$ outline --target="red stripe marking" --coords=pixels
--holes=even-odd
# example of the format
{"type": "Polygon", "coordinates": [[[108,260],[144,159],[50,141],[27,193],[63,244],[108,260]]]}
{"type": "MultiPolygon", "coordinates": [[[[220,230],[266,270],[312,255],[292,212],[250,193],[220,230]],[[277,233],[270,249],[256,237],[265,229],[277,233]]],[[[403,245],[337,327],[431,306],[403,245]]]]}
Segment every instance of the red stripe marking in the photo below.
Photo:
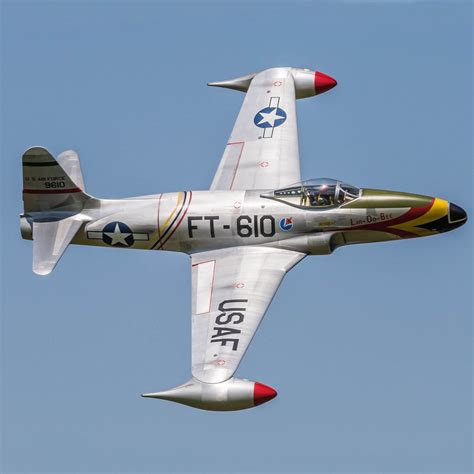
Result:
{"type": "Polygon", "coordinates": [[[386,221],[367,224],[363,224],[358,226],[349,227],[339,230],[377,230],[393,234],[402,237],[411,237],[416,234],[400,229],[393,229],[392,226],[408,222],[422,216],[431,209],[435,201],[434,197],[431,202],[427,206],[410,208],[406,213],[394,219],[386,221]]]}
{"type": "Polygon", "coordinates": [[[168,240],[169,240],[179,227],[180,225],[187,213],[192,199],[192,191],[189,191],[189,193],[190,197],[185,210],[181,218],[178,223],[174,229],[170,234],[166,240],[158,247],[158,250],[162,249],[168,240]]]}
{"type": "Polygon", "coordinates": [[[215,262],[215,260],[206,260],[208,261],[197,262],[199,263],[192,264],[192,267],[199,265],[204,263],[215,262]]]}
{"type": "MultiPolygon", "coordinates": [[[[177,220],[181,214],[186,204],[187,197],[189,193],[190,192],[184,191],[184,198],[180,208],[176,215],[170,224],[168,225],[163,234],[163,236],[160,235],[159,239],[155,242],[151,248],[151,249],[155,249],[155,247],[159,244],[160,244],[161,239],[170,231],[177,220]]],[[[157,248],[158,251],[161,247],[161,246],[157,248]]],[[[180,193],[179,191],[178,194],[180,193]]]]}
{"type": "Polygon", "coordinates": [[[246,142],[231,142],[227,144],[227,146],[232,145],[242,144],[241,148],[237,162],[237,163],[234,169],[234,173],[232,179],[229,190],[232,190],[233,185],[236,175],[238,167],[239,167],[240,161],[245,143],[246,142]]]}
{"type": "Polygon", "coordinates": [[[214,261],[213,273],[211,287],[211,292],[209,302],[209,313],[211,310],[212,303],[213,291],[214,283],[216,267],[216,261],[214,261]]]}
{"type": "Polygon", "coordinates": [[[33,194],[58,194],[73,193],[82,192],[82,190],[78,188],[74,188],[70,189],[65,189],[45,190],[24,189],[22,193],[33,194]]]}

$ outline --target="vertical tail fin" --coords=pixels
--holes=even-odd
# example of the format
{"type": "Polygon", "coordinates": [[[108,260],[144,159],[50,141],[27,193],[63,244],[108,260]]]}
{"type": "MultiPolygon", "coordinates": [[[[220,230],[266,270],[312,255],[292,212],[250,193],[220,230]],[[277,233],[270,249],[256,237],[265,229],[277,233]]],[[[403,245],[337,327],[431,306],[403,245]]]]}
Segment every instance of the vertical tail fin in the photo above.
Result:
{"type": "Polygon", "coordinates": [[[78,155],[74,152],[63,152],[57,160],[43,147],[34,147],[27,150],[23,155],[23,190],[24,210],[25,214],[36,213],[47,213],[51,214],[66,213],[73,214],[81,211],[86,200],[91,197],[84,192],[84,185],[80,169],[78,155]],[[64,169],[68,168],[70,174],[64,169]]]}
{"type": "Polygon", "coordinates": [[[21,217],[22,235],[26,238],[33,237],[33,271],[40,275],[45,275],[51,272],[74,237],[81,227],[89,218],[81,213],[85,204],[91,197],[85,191],[78,155],[73,151],[66,151],[59,155],[57,160],[43,147],[34,147],[27,150],[23,155],[22,161],[23,169],[23,191],[24,213],[21,217]]]}
{"type": "Polygon", "coordinates": [[[58,155],[57,160],[60,165],[74,183],[78,188],[85,192],[85,187],[80,164],[79,156],[75,151],[71,150],[67,150],[58,155]]]}

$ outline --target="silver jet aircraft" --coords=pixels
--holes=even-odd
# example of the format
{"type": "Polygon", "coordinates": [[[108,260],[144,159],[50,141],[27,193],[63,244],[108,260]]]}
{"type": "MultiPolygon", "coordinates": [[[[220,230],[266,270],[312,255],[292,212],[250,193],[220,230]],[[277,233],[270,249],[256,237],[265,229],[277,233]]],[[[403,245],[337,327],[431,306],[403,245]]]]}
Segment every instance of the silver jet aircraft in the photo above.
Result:
{"type": "Polygon", "coordinates": [[[63,152],[55,159],[44,147],[29,148],[23,155],[23,186],[24,212],[21,216],[21,232],[24,239],[33,239],[33,271],[41,276],[51,272],[69,244],[136,249],[186,252],[191,258],[192,286],[192,378],[184,384],[172,389],[142,396],[174,401],[197,408],[222,411],[246,409],[264,403],[277,395],[274,389],[258,382],[236,378],[234,374],[284,275],[307,255],[326,255],[345,245],[385,241],[432,235],[457,228],[466,222],[467,216],[463,209],[442,199],[415,194],[360,188],[335,179],[301,180],[297,135],[296,100],[317,95],[335,87],[336,81],[327,75],[306,69],[281,67],[210,85],[238,90],[247,94],[209,190],[166,193],[117,200],[99,199],[86,194],[78,157],[74,151],[63,152]]]}

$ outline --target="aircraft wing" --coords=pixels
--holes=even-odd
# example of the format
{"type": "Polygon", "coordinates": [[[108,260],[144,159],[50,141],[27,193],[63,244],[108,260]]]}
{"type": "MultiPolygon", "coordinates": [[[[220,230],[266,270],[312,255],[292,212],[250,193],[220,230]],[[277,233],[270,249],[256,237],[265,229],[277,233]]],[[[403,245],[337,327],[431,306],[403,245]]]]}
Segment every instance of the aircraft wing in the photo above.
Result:
{"type": "Polygon", "coordinates": [[[237,82],[210,83],[210,85],[233,88],[240,90],[247,90],[245,98],[211,186],[210,190],[229,190],[274,189],[301,181],[298,144],[296,110],[295,81],[290,68],[273,68],[248,77],[243,87],[237,82]]]}
{"type": "Polygon", "coordinates": [[[205,383],[218,383],[228,380],[234,374],[266,311],[286,272],[304,258],[305,254],[293,251],[263,247],[246,247],[230,248],[193,254],[192,259],[192,373],[195,378],[205,383]]]}

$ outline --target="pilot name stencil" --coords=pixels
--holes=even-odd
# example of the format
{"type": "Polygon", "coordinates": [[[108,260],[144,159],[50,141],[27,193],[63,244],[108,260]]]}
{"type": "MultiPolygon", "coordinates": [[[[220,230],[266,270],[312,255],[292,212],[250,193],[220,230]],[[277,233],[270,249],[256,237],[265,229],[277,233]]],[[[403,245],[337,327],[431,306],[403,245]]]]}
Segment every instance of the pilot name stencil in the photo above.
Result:
{"type": "Polygon", "coordinates": [[[369,215],[362,219],[355,219],[351,218],[350,220],[350,224],[353,225],[361,225],[380,222],[383,221],[392,219],[392,213],[380,213],[377,217],[377,215],[373,216],[369,215]]]}

